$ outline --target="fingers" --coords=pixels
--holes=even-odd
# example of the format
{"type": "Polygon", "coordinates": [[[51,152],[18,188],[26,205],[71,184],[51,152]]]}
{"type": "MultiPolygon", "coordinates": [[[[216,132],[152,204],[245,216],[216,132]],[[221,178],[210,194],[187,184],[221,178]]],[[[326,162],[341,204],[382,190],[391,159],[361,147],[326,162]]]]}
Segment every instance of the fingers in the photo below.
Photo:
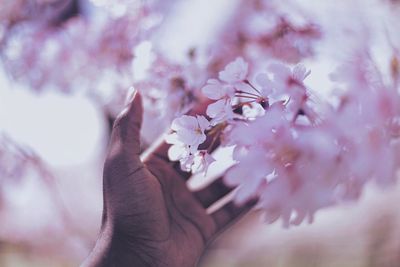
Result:
{"type": "Polygon", "coordinates": [[[209,185],[202,189],[198,191],[194,192],[195,197],[197,198],[204,208],[207,208],[231,192],[234,188],[229,186],[225,185],[221,178],[218,178],[218,179],[214,181],[209,185]]]}
{"type": "Polygon", "coordinates": [[[239,206],[232,201],[229,202],[219,209],[211,214],[210,214],[214,221],[217,227],[217,232],[221,231],[235,221],[248,212],[255,205],[257,201],[256,200],[252,200],[241,206],[239,206]]]}
{"type": "Polygon", "coordinates": [[[127,100],[127,104],[123,111],[119,114],[114,122],[113,128],[111,136],[111,149],[116,149],[121,150],[130,154],[139,155],[140,151],[140,131],[142,123],[143,113],[142,99],[140,94],[136,91],[133,91],[127,100]]]}

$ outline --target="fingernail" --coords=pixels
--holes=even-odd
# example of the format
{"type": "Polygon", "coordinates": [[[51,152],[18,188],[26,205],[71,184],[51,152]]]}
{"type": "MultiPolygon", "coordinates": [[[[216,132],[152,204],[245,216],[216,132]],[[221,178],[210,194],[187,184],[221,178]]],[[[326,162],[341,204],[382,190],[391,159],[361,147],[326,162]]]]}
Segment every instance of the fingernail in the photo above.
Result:
{"type": "Polygon", "coordinates": [[[127,96],[125,101],[125,105],[129,105],[133,100],[136,94],[137,90],[132,86],[128,89],[127,96]]]}

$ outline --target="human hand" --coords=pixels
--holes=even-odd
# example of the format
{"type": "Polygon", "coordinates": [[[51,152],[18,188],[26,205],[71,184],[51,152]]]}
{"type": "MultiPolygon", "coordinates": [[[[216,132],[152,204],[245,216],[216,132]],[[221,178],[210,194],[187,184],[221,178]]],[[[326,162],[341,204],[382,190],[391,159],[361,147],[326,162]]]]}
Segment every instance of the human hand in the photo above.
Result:
{"type": "Polygon", "coordinates": [[[238,208],[232,201],[208,215],[206,209],[211,205],[230,192],[232,188],[225,186],[219,178],[206,187],[196,192],[191,192],[185,184],[190,175],[181,171],[176,163],[169,161],[167,155],[168,145],[163,143],[153,149],[144,157],[140,157],[140,132],[143,109],[140,95],[136,93],[123,112],[119,115],[114,124],[107,158],[104,166],[103,187],[104,206],[102,228],[94,250],[83,264],[83,266],[165,266],[178,267],[195,266],[207,245],[215,236],[252,207],[253,202],[238,208]]]}

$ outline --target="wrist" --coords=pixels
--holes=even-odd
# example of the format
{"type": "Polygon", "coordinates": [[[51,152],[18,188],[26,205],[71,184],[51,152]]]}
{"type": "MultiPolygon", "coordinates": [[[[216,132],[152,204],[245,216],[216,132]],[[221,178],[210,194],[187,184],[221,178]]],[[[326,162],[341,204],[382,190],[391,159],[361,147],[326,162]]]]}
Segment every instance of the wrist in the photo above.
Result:
{"type": "Polygon", "coordinates": [[[81,267],[124,267],[147,266],[155,266],[148,262],[143,261],[142,257],[139,257],[134,248],[137,244],[133,244],[133,243],[129,241],[129,238],[117,235],[114,227],[110,224],[105,223],[105,226],[101,230],[97,241],[94,248],[87,258],[82,264],[81,267]]]}
{"type": "Polygon", "coordinates": [[[117,266],[114,259],[115,257],[115,253],[113,247],[113,241],[114,235],[111,227],[103,227],[100,232],[99,236],[96,242],[95,246],[87,258],[82,264],[81,267],[108,267],[117,266]]]}

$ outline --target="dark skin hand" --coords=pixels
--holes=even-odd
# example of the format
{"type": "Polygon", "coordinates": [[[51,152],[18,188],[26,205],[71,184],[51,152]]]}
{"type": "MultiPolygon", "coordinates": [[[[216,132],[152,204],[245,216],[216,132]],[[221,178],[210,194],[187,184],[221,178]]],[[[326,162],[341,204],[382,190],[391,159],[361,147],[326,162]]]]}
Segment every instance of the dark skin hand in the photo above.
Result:
{"type": "Polygon", "coordinates": [[[104,166],[103,187],[104,205],[102,227],[94,249],[82,266],[86,267],[113,266],[117,267],[132,266],[150,266],[191,267],[196,265],[207,245],[224,229],[243,214],[250,209],[253,203],[249,203],[242,207],[238,207],[231,201],[209,215],[205,209],[233,190],[224,186],[220,178],[198,191],[192,192],[187,188],[186,181],[190,175],[179,170],[175,163],[169,161],[167,156],[168,144],[162,143],[149,151],[146,156],[140,155],[140,131],[143,109],[140,95],[136,93],[123,112],[119,115],[114,124],[107,158],[104,166]]]}

